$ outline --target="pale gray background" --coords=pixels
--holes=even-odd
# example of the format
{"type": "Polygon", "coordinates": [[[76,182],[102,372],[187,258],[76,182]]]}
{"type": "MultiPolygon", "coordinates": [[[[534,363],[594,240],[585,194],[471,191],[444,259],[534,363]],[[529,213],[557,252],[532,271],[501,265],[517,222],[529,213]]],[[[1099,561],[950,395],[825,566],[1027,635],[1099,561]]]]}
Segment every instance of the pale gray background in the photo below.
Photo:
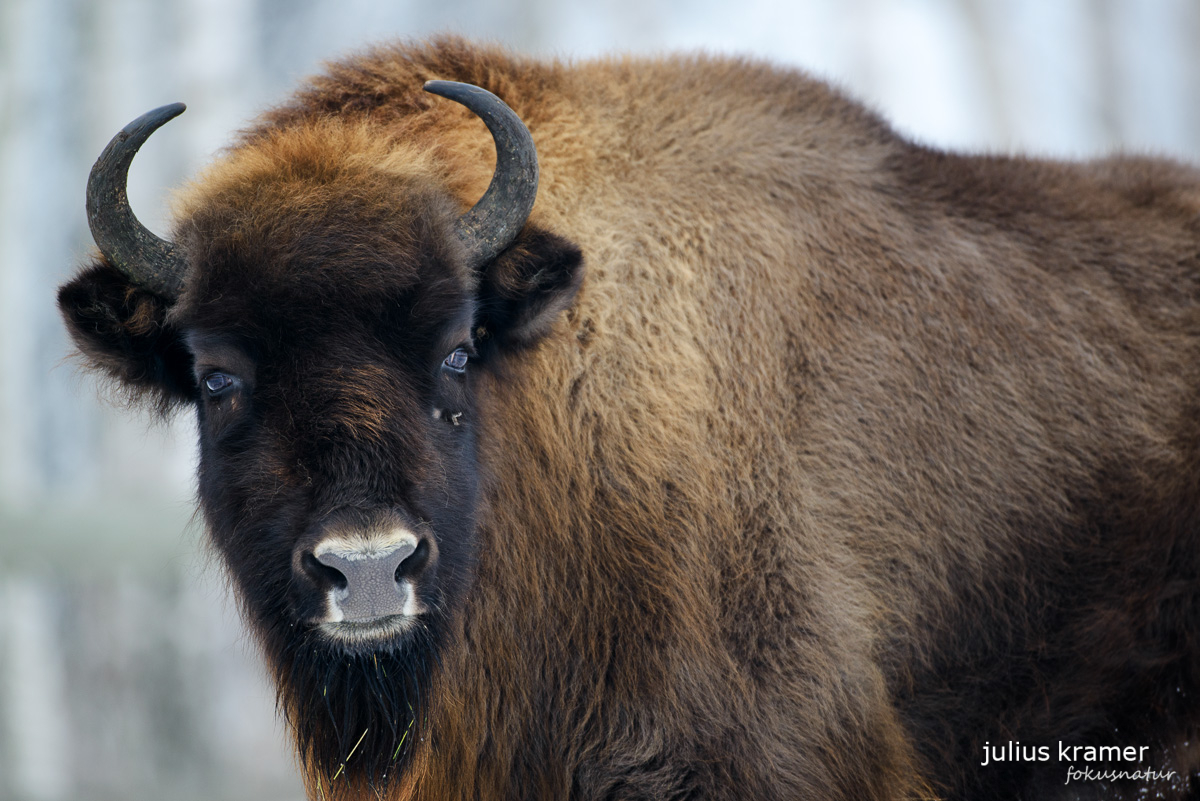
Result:
{"type": "Polygon", "coordinates": [[[234,130],[327,59],[377,39],[453,31],[503,42],[527,51],[576,59],[617,49],[646,52],[691,48],[757,55],[826,75],[878,108],[911,136],[950,147],[1085,157],[1120,147],[1200,159],[1200,4],[1192,0],[911,0],[817,0],[783,3],[766,0],[593,0],[580,4],[535,0],[445,0],[439,3],[294,0],[0,0],[0,799],[250,798],[285,799],[302,796],[261,669],[192,518],[193,422],[189,413],[168,426],[98,401],[96,386],[63,361],[69,351],[53,305],[53,291],[89,251],[82,197],[87,170],[107,139],[134,116],[163,103],[184,99],[190,110],[151,141],[136,162],[130,182],[133,206],[148,224],[161,230],[166,190],[204,164],[234,130]]]}

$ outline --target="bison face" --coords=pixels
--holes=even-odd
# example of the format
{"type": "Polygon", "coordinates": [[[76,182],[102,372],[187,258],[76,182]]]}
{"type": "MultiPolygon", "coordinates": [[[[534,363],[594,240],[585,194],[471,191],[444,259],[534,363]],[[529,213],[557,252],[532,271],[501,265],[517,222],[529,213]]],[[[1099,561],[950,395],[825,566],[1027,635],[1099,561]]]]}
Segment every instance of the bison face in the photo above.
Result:
{"type": "Polygon", "coordinates": [[[305,133],[283,132],[227,159],[186,196],[170,249],[187,269],[176,298],[149,291],[104,258],[60,290],[60,306],[81,351],[133,393],[167,408],[194,406],[199,430],[199,497],[211,536],[276,675],[281,700],[309,765],[329,778],[339,773],[375,781],[394,774],[428,716],[429,689],[437,679],[438,651],[453,639],[473,579],[484,490],[475,443],[488,434],[479,392],[502,391],[505,371],[545,338],[581,283],[581,254],[571,243],[530,225],[481,265],[457,233],[460,205],[426,172],[387,166],[359,157],[368,144],[354,131],[325,128],[305,133]]]}
{"type": "Polygon", "coordinates": [[[264,179],[208,197],[177,229],[175,241],[192,263],[186,289],[167,317],[191,355],[200,445],[199,495],[213,538],[276,662],[293,662],[292,653],[327,653],[339,659],[429,649],[444,636],[447,617],[459,606],[472,572],[478,484],[474,447],[479,425],[473,391],[483,358],[480,282],[464,265],[449,226],[458,215],[447,201],[393,177],[362,175],[352,182],[317,172],[304,187],[264,179]],[[289,209],[287,195],[298,194],[309,199],[289,209]]]}

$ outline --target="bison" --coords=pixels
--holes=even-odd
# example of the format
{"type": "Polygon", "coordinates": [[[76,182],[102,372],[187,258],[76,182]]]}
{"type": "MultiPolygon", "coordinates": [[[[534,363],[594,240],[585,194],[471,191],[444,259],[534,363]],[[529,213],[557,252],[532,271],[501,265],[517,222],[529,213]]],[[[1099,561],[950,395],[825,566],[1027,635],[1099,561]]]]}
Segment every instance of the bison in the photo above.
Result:
{"type": "Polygon", "coordinates": [[[312,798],[850,799],[1180,796],[1195,791],[1200,717],[1200,170],[1171,161],[1119,156],[1086,163],[947,153],[903,139],[871,111],[806,75],[754,61],[701,56],[557,63],[446,38],[377,48],[331,66],[284,104],[265,113],[176,197],[170,241],[144,230],[128,207],[123,182],[135,150],[182,105],[151,111],[117,135],[92,171],[87,207],[100,254],[59,292],[61,312],[87,364],[160,411],[195,410],[199,442],[198,498],[209,533],[269,665],[312,798]]]}

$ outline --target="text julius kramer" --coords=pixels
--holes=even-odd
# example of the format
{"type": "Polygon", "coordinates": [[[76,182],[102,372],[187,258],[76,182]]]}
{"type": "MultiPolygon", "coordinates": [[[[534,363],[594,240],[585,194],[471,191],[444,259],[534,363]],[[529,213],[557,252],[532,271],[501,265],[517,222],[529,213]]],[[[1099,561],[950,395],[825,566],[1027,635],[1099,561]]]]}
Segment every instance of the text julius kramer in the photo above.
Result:
{"type": "MultiPolygon", "coordinates": [[[[1065,744],[1060,741],[1057,747],[1058,762],[1145,762],[1150,746],[1074,746],[1065,744]]],[[[1017,742],[1010,741],[1004,744],[993,746],[986,741],[983,750],[983,761],[979,764],[986,766],[995,762],[1047,762],[1051,760],[1052,753],[1051,746],[1024,746],[1017,742]]]]}

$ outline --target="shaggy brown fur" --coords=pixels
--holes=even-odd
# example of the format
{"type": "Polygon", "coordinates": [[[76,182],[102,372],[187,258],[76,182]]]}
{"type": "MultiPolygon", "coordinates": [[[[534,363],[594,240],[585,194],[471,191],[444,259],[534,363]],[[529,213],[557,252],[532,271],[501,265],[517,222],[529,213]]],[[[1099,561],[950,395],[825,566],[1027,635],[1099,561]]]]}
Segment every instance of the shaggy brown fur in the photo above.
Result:
{"type": "MultiPolygon", "coordinates": [[[[270,638],[290,612],[267,603],[287,587],[265,558],[269,539],[299,536],[265,527],[253,543],[221,533],[222,510],[295,503],[295,520],[317,519],[346,496],[407,504],[411,477],[458,467],[428,426],[400,354],[437,354],[456,345],[448,331],[472,331],[481,357],[461,404],[472,421],[473,504],[446,518],[466,522],[434,660],[406,669],[425,696],[399,775],[344,773],[347,791],[401,798],[770,798],[857,799],[1133,796],[1141,783],[1065,785],[1065,763],[981,764],[985,743],[1151,745],[1149,765],[1181,774],[1152,788],[1167,795],[1188,793],[1200,708],[1200,171],[1177,163],[1123,157],[1083,164],[939,153],[902,140],[870,112],[802,74],[747,61],[702,58],[543,63],[449,39],[374,50],[332,66],[287,104],[269,113],[179,198],[177,238],[194,270],[176,309],[120,285],[103,264],[64,288],[62,306],[78,342],[95,364],[169,402],[197,399],[174,354],[186,336],[225,334],[254,361],[254,418],[201,413],[204,499],[214,535],[279,672],[270,638]],[[484,191],[495,159],[484,125],[463,108],[420,91],[430,78],[473,82],[501,96],[527,124],[538,147],[542,181],[527,235],[482,275],[463,275],[448,223],[484,191]],[[582,249],[587,274],[577,295],[578,271],[570,242],[582,249]],[[341,481],[337,496],[322,495],[321,476],[341,481]],[[219,450],[244,427],[255,436],[219,450]]],[[[327,794],[335,768],[301,737],[311,795],[327,794]]],[[[283,671],[284,705],[296,716],[299,704],[283,671]]]]}

